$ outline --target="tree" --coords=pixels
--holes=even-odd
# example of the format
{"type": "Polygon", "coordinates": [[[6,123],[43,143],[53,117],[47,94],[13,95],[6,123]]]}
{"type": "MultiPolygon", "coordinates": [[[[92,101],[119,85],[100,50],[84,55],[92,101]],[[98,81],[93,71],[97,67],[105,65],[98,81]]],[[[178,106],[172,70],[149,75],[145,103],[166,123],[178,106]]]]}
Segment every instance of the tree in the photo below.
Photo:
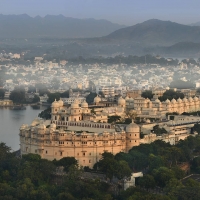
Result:
{"type": "Polygon", "coordinates": [[[25,89],[22,87],[15,87],[15,89],[11,92],[10,96],[10,100],[11,100],[15,103],[21,104],[26,102],[25,93],[25,89]]]}
{"type": "Polygon", "coordinates": [[[155,156],[154,154],[150,154],[149,157],[149,170],[152,171],[154,169],[156,169],[160,167],[164,166],[164,161],[162,157],[160,156],[155,156]]]}
{"type": "Polygon", "coordinates": [[[51,119],[51,107],[49,107],[43,111],[42,112],[38,114],[38,117],[42,118],[48,120],[46,119],[51,119]]]}
{"type": "Polygon", "coordinates": [[[54,164],[57,166],[63,166],[65,171],[68,172],[70,167],[73,165],[78,166],[78,164],[77,160],[73,157],[65,157],[59,160],[58,161],[54,160],[54,164]]]}
{"type": "Polygon", "coordinates": [[[177,166],[175,166],[171,168],[173,171],[175,175],[176,179],[180,180],[181,179],[184,177],[185,177],[185,172],[177,166]]]}
{"type": "Polygon", "coordinates": [[[94,99],[97,95],[97,93],[90,92],[90,94],[86,97],[86,101],[89,105],[90,104],[94,102],[94,99]]]}
{"type": "Polygon", "coordinates": [[[170,193],[177,190],[178,189],[182,187],[183,187],[183,185],[181,181],[175,178],[170,179],[167,183],[165,188],[165,192],[170,193]]]}
{"type": "Polygon", "coordinates": [[[60,93],[50,93],[48,94],[48,98],[47,102],[50,103],[54,102],[56,98],[57,102],[60,98],[60,93]]]}
{"type": "Polygon", "coordinates": [[[70,90],[66,91],[60,94],[60,97],[63,98],[69,98],[69,91],[70,90]]]}
{"type": "Polygon", "coordinates": [[[116,175],[118,179],[123,179],[125,177],[130,177],[131,175],[131,170],[127,162],[123,160],[122,160],[118,162],[118,166],[115,167],[118,167],[118,171],[117,169],[115,176],[116,175]]]}
{"type": "Polygon", "coordinates": [[[35,93],[36,92],[36,88],[33,86],[29,86],[28,89],[28,93],[35,93]]]}
{"type": "Polygon", "coordinates": [[[167,132],[164,128],[160,128],[159,125],[155,125],[153,128],[153,132],[157,135],[160,135],[168,133],[167,132]]]}
{"type": "Polygon", "coordinates": [[[164,153],[165,157],[170,164],[170,168],[172,165],[177,165],[178,160],[180,159],[182,154],[182,150],[179,148],[175,146],[170,147],[166,148],[163,150],[163,155],[164,153]]]}
{"type": "Polygon", "coordinates": [[[173,98],[177,100],[177,99],[181,98],[179,99],[183,99],[184,98],[184,94],[180,92],[177,92],[171,89],[170,90],[166,90],[163,94],[163,96],[159,97],[159,100],[162,101],[166,101],[167,99],[172,100],[173,98]]]}
{"type": "Polygon", "coordinates": [[[169,169],[166,167],[161,167],[157,169],[155,169],[153,170],[152,175],[153,175],[157,185],[161,187],[165,187],[169,180],[173,178],[175,178],[174,172],[170,169],[169,169]]]}
{"type": "Polygon", "coordinates": [[[5,94],[5,90],[4,89],[0,89],[0,98],[3,99],[5,94]]]}
{"type": "Polygon", "coordinates": [[[146,91],[142,92],[141,96],[144,98],[152,99],[153,98],[153,94],[151,90],[144,90],[146,91]]]}
{"type": "Polygon", "coordinates": [[[147,189],[148,191],[148,189],[152,189],[155,188],[156,184],[155,183],[154,177],[151,175],[147,175],[149,174],[145,175],[142,177],[140,177],[138,182],[139,186],[140,186],[147,189]]]}
{"type": "Polygon", "coordinates": [[[33,100],[32,98],[32,103],[38,103],[40,100],[39,96],[35,95],[34,96],[33,100]]]}
{"type": "Polygon", "coordinates": [[[199,123],[195,123],[197,124],[194,124],[193,129],[193,131],[196,131],[199,135],[200,133],[200,124],[199,123]]]}
{"type": "Polygon", "coordinates": [[[114,116],[108,116],[108,123],[115,123],[121,119],[121,117],[116,115],[114,116]]]}

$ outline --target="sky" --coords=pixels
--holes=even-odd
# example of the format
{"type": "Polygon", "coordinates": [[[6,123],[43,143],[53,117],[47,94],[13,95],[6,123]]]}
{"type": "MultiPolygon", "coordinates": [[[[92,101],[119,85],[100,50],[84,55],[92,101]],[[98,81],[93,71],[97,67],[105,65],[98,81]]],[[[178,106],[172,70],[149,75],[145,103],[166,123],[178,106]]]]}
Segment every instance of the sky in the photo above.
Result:
{"type": "Polygon", "coordinates": [[[38,16],[36,15],[44,16],[48,14],[51,15],[57,15],[61,14],[67,17],[80,18],[84,18],[105,19],[115,23],[126,25],[133,25],[137,23],[140,23],[149,19],[153,19],[168,20],[184,24],[189,24],[194,23],[200,21],[200,0],[0,0],[0,14],[27,14],[33,17],[38,16]]]}

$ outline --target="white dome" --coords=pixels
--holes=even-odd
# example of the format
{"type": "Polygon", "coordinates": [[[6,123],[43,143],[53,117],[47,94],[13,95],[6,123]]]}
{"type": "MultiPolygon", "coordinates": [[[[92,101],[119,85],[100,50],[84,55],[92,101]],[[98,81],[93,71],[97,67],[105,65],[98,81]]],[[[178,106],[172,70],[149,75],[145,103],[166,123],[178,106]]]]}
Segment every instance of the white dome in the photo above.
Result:
{"type": "Polygon", "coordinates": [[[74,109],[80,108],[79,107],[79,103],[77,99],[75,99],[75,101],[71,104],[71,108],[74,109]]]}
{"type": "Polygon", "coordinates": [[[81,105],[82,108],[88,108],[88,103],[84,100],[81,105]]]}
{"type": "Polygon", "coordinates": [[[52,104],[51,107],[60,107],[60,105],[58,101],[56,101],[56,98],[55,100],[52,104]]]}
{"type": "Polygon", "coordinates": [[[125,98],[126,101],[129,101],[129,97],[127,95],[125,98]]]}
{"type": "Polygon", "coordinates": [[[131,102],[134,102],[134,99],[132,97],[128,100],[131,102]]]}
{"type": "Polygon", "coordinates": [[[126,103],[125,98],[124,100],[121,96],[118,100],[118,105],[125,105],[126,103]]]}
{"type": "Polygon", "coordinates": [[[43,124],[40,124],[40,126],[39,124],[37,128],[40,129],[45,130],[46,128],[47,127],[43,124]]]}
{"type": "Polygon", "coordinates": [[[157,98],[155,101],[155,102],[160,103],[160,100],[157,98]]]}
{"type": "Polygon", "coordinates": [[[23,123],[22,126],[21,125],[20,130],[27,128],[26,127],[25,123],[24,125],[23,123]]]}
{"type": "Polygon", "coordinates": [[[199,100],[198,97],[195,96],[194,99],[194,101],[198,101],[199,100]]]}
{"type": "Polygon", "coordinates": [[[60,99],[58,102],[61,108],[64,104],[64,102],[60,99]]]}
{"type": "Polygon", "coordinates": [[[150,119],[148,119],[147,118],[146,123],[151,123],[150,119]]]}
{"type": "Polygon", "coordinates": [[[97,95],[94,99],[94,103],[99,103],[101,100],[101,98],[97,95]]]}
{"type": "Polygon", "coordinates": [[[165,102],[169,104],[170,102],[170,100],[168,98],[165,102]]]}
{"type": "Polygon", "coordinates": [[[170,88],[171,87],[166,87],[166,90],[169,90],[170,88]]]}
{"type": "Polygon", "coordinates": [[[41,121],[37,118],[33,120],[31,124],[32,128],[33,127],[39,124],[40,122],[41,121]]]}
{"type": "Polygon", "coordinates": [[[193,98],[191,96],[189,99],[190,102],[193,102],[193,98]]]}
{"type": "Polygon", "coordinates": [[[126,132],[129,133],[139,133],[140,131],[140,127],[136,124],[132,122],[132,123],[127,126],[126,127],[126,132]]]}
{"type": "Polygon", "coordinates": [[[182,100],[180,98],[176,101],[179,103],[182,103],[182,100]]]}
{"type": "Polygon", "coordinates": [[[176,103],[176,100],[173,98],[171,101],[171,103],[176,103]]]}
{"type": "Polygon", "coordinates": [[[183,102],[188,102],[188,100],[189,99],[185,98],[184,97],[183,102]]]}

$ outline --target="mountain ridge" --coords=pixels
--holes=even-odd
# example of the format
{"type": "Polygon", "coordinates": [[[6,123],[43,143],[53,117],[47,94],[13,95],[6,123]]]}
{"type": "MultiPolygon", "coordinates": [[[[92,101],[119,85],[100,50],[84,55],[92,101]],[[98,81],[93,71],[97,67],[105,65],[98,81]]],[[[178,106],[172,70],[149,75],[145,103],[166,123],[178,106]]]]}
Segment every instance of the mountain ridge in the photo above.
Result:
{"type": "Polygon", "coordinates": [[[158,20],[156,19],[151,19],[144,22],[117,30],[110,34],[104,37],[104,38],[108,38],[114,40],[129,40],[129,41],[142,43],[153,44],[172,45],[179,42],[200,42],[200,27],[196,26],[191,26],[175,23],[176,22],[158,20]]]}
{"type": "Polygon", "coordinates": [[[66,17],[63,15],[47,15],[43,17],[40,16],[32,17],[26,14],[16,15],[6,15],[0,14],[0,38],[37,38],[46,37],[69,38],[80,38],[101,37],[107,35],[112,32],[118,29],[125,27],[124,25],[120,25],[103,19],[98,20],[90,18],[88,19],[81,19],[66,17]]]}

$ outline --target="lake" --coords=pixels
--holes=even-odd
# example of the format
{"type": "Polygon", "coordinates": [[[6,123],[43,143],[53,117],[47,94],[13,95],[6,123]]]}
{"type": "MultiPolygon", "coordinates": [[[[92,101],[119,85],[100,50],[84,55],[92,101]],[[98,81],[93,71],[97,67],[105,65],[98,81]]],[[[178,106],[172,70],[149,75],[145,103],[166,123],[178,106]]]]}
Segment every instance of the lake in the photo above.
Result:
{"type": "Polygon", "coordinates": [[[17,150],[20,148],[19,143],[19,129],[22,124],[30,124],[38,115],[41,111],[42,109],[43,111],[46,107],[41,106],[40,109],[34,109],[30,106],[28,106],[27,105],[26,110],[13,110],[9,108],[0,108],[0,142],[2,142],[7,143],[5,144],[13,149],[11,150],[17,150]]]}

